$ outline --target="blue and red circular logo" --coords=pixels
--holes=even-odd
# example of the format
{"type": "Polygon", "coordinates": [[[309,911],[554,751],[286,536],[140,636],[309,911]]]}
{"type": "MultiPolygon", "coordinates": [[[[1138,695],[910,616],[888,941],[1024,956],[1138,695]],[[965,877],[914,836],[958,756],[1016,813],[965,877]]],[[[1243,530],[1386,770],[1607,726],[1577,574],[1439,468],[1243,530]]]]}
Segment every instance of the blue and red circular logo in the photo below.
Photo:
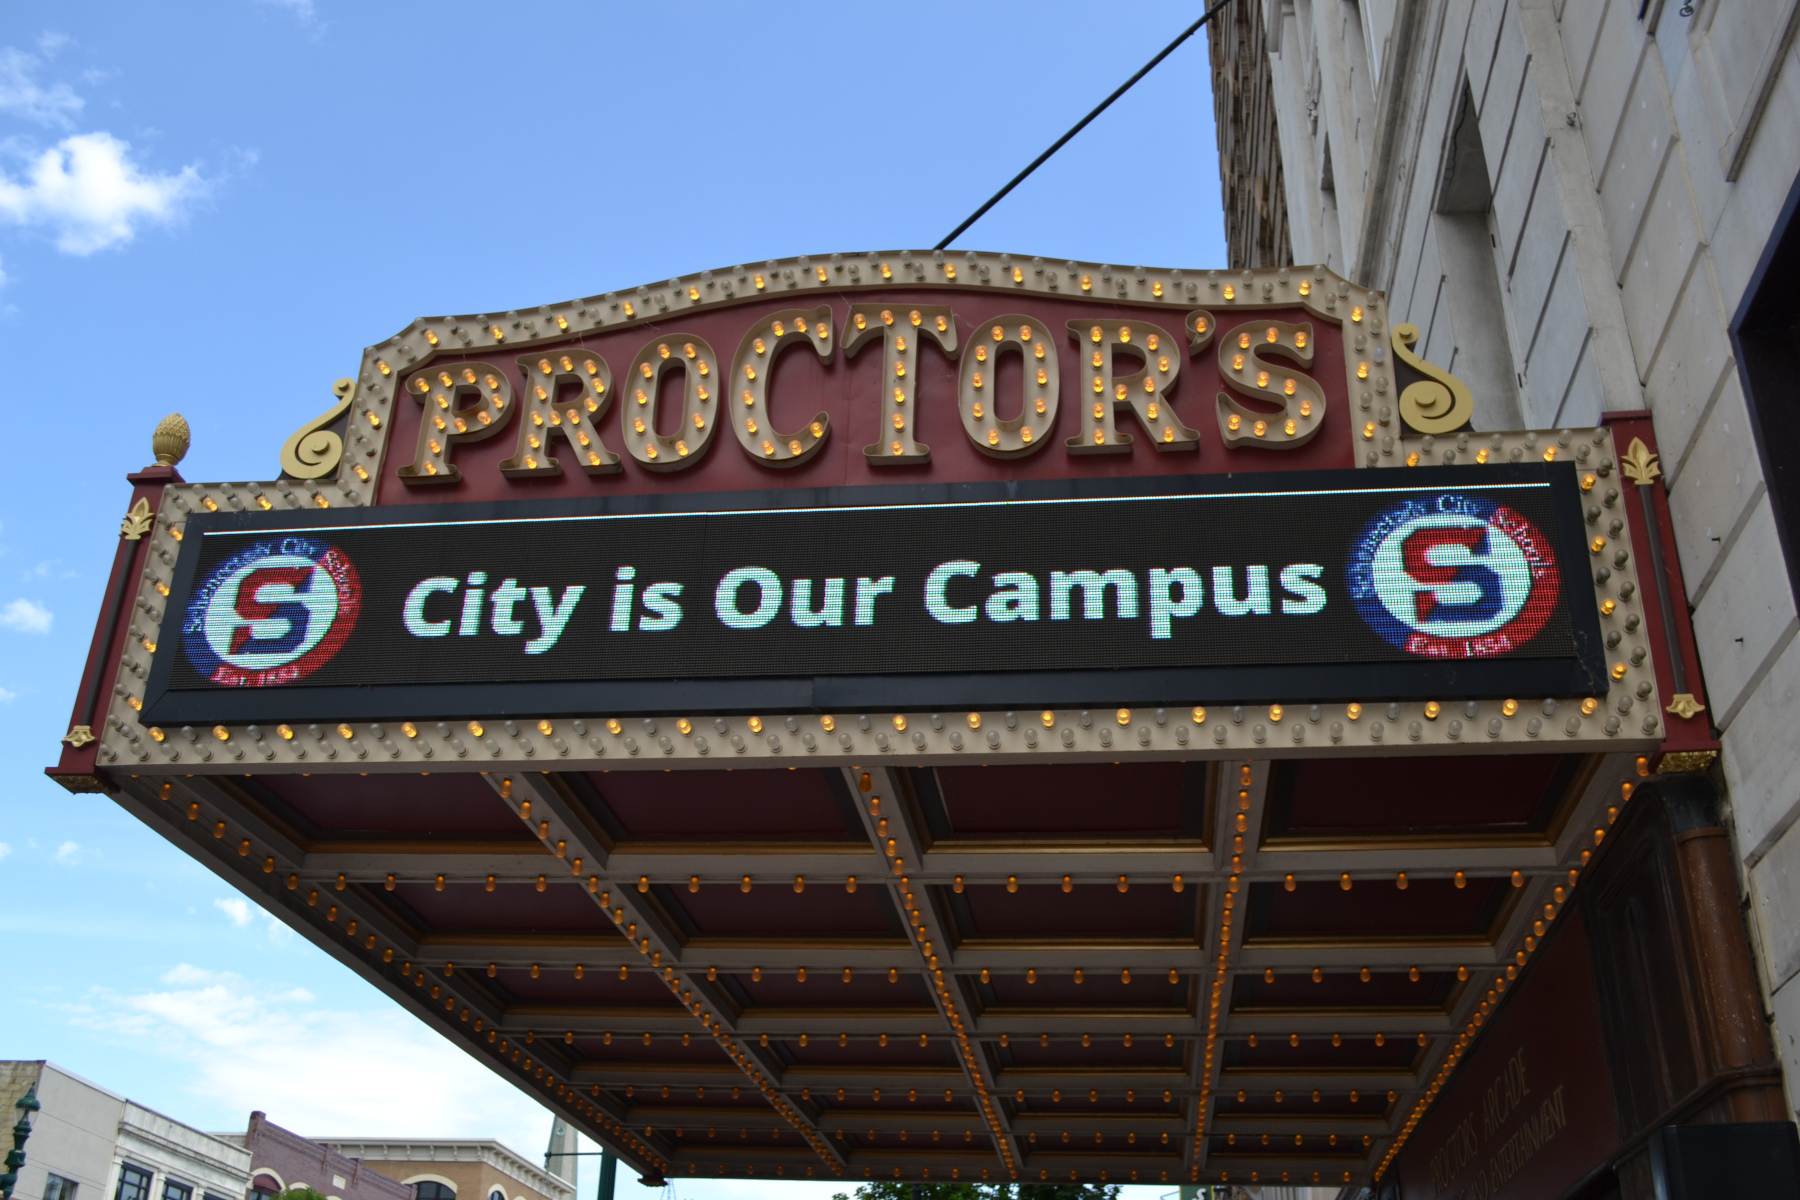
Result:
{"type": "Polygon", "coordinates": [[[184,648],[192,666],[216,685],[258,687],[289,683],[313,673],[336,654],[354,628],[361,606],[361,584],[356,570],[342,551],[325,543],[301,537],[289,537],[248,546],[217,568],[191,598],[183,627],[184,648]]]}
{"type": "Polygon", "coordinates": [[[1520,650],[1540,632],[1556,607],[1561,585],[1550,542],[1534,524],[1511,508],[1488,499],[1450,492],[1405,501],[1384,511],[1363,530],[1353,547],[1349,572],[1350,596],[1364,620],[1389,643],[1411,654],[1435,658],[1490,657],[1520,650]]]}

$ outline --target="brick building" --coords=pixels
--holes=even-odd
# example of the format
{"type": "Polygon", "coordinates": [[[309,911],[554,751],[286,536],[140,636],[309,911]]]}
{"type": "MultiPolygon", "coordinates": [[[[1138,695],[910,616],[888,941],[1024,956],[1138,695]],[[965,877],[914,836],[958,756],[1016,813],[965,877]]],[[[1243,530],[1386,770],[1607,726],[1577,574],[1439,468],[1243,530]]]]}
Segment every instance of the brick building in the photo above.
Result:
{"type": "Polygon", "coordinates": [[[486,1140],[419,1139],[351,1139],[329,1138],[320,1140],[340,1156],[344,1155],[416,1192],[417,1200],[575,1200],[574,1184],[548,1172],[498,1141],[486,1140]]]}

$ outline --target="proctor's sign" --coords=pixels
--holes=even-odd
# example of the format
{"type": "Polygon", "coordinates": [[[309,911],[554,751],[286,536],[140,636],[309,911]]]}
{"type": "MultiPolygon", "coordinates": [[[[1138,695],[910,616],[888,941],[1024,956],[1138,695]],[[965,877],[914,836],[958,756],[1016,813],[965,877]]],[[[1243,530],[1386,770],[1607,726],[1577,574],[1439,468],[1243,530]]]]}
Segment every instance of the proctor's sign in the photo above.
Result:
{"type": "Polygon", "coordinates": [[[1588,694],[1606,687],[1593,604],[1570,603],[1586,587],[1582,519],[1573,467],[1539,464],[1411,470],[1384,487],[1360,473],[1288,473],[1254,479],[1190,476],[1102,484],[1063,482],[758,492],[696,497],[675,508],[643,498],[196,516],[189,523],[150,680],[144,717],[161,723],[530,712],[1090,705],[1269,699],[1588,694]]]}
{"type": "Polygon", "coordinates": [[[1382,298],[1319,270],[1229,273],[1049,264],[994,255],[851,255],[705,273],[652,288],[512,313],[423,319],[369,352],[344,404],[295,435],[288,473],[310,479],[332,470],[362,505],[880,485],[899,481],[978,482],[1025,478],[1086,479],[1350,467],[1393,446],[1404,425],[1400,394],[1425,376],[1397,363],[1382,298]]]}

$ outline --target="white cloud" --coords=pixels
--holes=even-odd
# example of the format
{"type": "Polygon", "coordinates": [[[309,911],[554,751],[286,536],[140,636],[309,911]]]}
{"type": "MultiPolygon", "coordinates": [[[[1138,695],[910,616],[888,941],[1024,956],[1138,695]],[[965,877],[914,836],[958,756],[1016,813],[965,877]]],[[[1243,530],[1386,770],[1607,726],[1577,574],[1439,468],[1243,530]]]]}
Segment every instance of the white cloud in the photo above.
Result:
{"type": "Polygon", "coordinates": [[[0,859],[3,859],[12,853],[14,849],[8,844],[0,841],[0,859]]]}
{"type": "Polygon", "coordinates": [[[206,194],[209,184],[191,164],[175,174],[147,173],[130,158],[130,144],[102,131],[70,136],[29,162],[22,181],[0,173],[0,218],[20,226],[52,228],[60,251],[81,257],[131,240],[143,222],[171,223],[183,217],[191,203],[206,194]]]}
{"type": "Polygon", "coordinates": [[[236,974],[180,964],[162,976],[163,988],[135,993],[96,992],[69,1015],[76,1023],[123,1038],[180,1066],[192,1092],[208,1106],[240,1112],[264,1108],[273,1121],[308,1136],[342,1135],[496,1137],[531,1159],[536,1157],[550,1130],[549,1114],[537,1103],[407,1013],[389,1004],[356,1012],[317,1008],[314,995],[302,988],[246,980],[236,974]],[[372,1062],[381,1062],[384,1084],[381,1089],[283,1089],[279,1097],[270,1093],[268,1080],[354,1078],[372,1062]],[[394,1104],[394,1095],[409,1097],[406,1104],[394,1104]]]}
{"type": "Polygon", "coordinates": [[[242,928],[249,923],[251,915],[248,903],[243,897],[233,897],[228,899],[217,899],[213,901],[214,906],[226,914],[235,926],[242,928]]]}
{"type": "Polygon", "coordinates": [[[303,24],[312,24],[316,18],[316,12],[313,0],[257,0],[265,6],[282,9],[290,13],[303,24]]]}
{"type": "MultiPolygon", "coordinates": [[[[18,693],[0,686],[0,703],[9,703],[17,698],[18,693]]],[[[4,857],[4,853],[0,853],[0,857],[4,857]]]]}
{"type": "MultiPolygon", "coordinates": [[[[85,102],[64,82],[46,86],[39,84],[35,77],[42,63],[38,57],[11,47],[0,48],[0,112],[47,126],[62,128],[72,127],[73,117],[81,112],[85,102]]],[[[69,40],[60,34],[45,34],[38,41],[46,59],[69,40]]]]}
{"type": "Polygon", "coordinates": [[[18,598],[0,608],[0,626],[20,632],[49,634],[54,615],[43,605],[24,598],[18,598]]]}
{"type": "Polygon", "coordinates": [[[76,841],[70,840],[62,843],[54,853],[53,857],[58,863],[73,864],[82,852],[82,847],[76,841]]]}

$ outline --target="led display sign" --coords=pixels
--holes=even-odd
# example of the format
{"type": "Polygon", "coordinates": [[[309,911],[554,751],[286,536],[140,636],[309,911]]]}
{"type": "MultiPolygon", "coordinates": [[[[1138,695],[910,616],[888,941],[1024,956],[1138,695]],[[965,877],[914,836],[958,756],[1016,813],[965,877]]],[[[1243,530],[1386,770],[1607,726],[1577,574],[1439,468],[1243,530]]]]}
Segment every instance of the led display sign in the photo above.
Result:
{"type": "Polygon", "coordinates": [[[1606,689],[1573,468],[1562,464],[1409,470],[1384,487],[1355,472],[751,492],[687,498],[678,510],[652,497],[351,510],[196,515],[189,525],[150,681],[144,719],[163,722],[665,711],[1006,707],[1588,694],[1606,689]]]}

